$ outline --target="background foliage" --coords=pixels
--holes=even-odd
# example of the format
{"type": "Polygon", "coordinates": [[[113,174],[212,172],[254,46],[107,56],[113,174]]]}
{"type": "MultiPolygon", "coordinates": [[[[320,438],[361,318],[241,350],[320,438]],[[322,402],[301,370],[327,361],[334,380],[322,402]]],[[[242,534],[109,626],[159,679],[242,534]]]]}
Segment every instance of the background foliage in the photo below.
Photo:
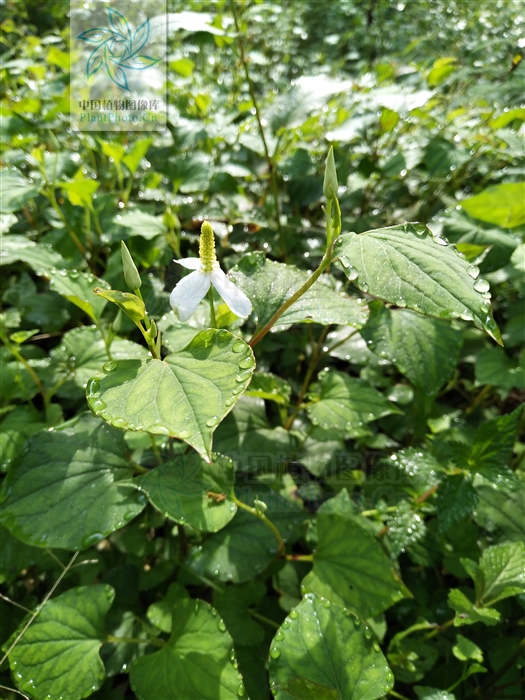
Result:
{"type": "Polygon", "coordinates": [[[524,680],[525,520],[523,445],[518,441],[525,387],[525,246],[523,16],[520,2],[354,2],[237,2],[238,34],[229,3],[170,2],[168,128],[163,134],[74,133],[69,130],[69,29],[66,2],[5,1],[0,32],[2,89],[1,334],[2,505],[1,584],[2,697],[12,700],[15,687],[31,698],[117,700],[132,698],[368,699],[386,697],[438,700],[522,697],[524,680]],[[212,416],[194,440],[195,426],[183,426],[168,398],[159,402],[158,430],[145,429],[137,410],[116,419],[105,401],[114,374],[146,367],[147,349],[132,322],[93,288],[125,290],[119,246],[124,239],[142,275],[142,295],[161,332],[164,351],[181,360],[167,371],[177,378],[211,345],[230,361],[236,351],[241,372],[217,379],[218,392],[238,392],[225,413],[212,416]],[[212,330],[206,305],[182,325],[169,308],[169,293],[181,275],[172,258],[195,256],[202,217],[213,221],[222,266],[253,301],[254,314],[243,327],[224,304],[216,303],[218,330],[212,330]],[[254,348],[256,366],[246,343],[319,264],[325,250],[323,171],[329,144],[334,146],[343,235],[336,243],[337,261],[254,348]],[[390,277],[382,263],[383,241],[395,241],[386,261],[405,255],[390,277]],[[418,273],[406,267],[405,242],[417,240],[418,273]],[[28,614],[44,601],[30,627],[28,614]],[[267,521],[284,537],[283,549],[267,521]]]}

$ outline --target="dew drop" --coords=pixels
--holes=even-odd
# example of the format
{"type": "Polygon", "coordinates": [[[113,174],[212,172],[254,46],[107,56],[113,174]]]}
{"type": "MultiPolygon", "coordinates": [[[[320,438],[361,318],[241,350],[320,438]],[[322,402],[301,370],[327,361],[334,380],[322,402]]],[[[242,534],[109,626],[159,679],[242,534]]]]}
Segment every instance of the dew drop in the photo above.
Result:
{"type": "Polygon", "coordinates": [[[448,244],[447,240],[444,238],[440,236],[433,236],[432,239],[433,242],[438,245],[443,246],[447,246],[448,244]]]}
{"type": "Polygon", "coordinates": [[[116,369],[118,364],[114,361],[109,361],[104,364],[102,368],[104,372],[108,373],[116,369]]]}
{"type": "Polygon", "coordinates": [[[226,626],[223,620],[221,618],[218,622],[218,627],[219,631],[224,632],[226,632],[226,626]]]}
{"type": "Polygon", "coordinates": [[[245,370],[236,375],[235,380],[238,382],[244,382],[251,377],[251,372],[247,370],[245,370]]]}
{"type": "Polygon", "coordinates": [[[185,430],[184,430],[179,433],[178,437],[182,439],[186,439],[190,437],[191,433],[189,431],[185,430]]]}
{"type": "Polygon", "coordinates": [[[474,265],[470,265],[467,269],[467,273],[474,279],[476,280],[480,273],[480,268],[474,265]]]}
{"type": "Polygon", "coordinates": [[[234,343],[232,347],[232,351],[235,353],[239,353],[243,351],[244,350],[246,346],[244,342],[238,341],[234,343]]]}
{"type": "Polygon", "coordinates": [[[253,357],[249,356],[239,362],[239,368],[242,369],[247,369],[253,367],[254,363],[253,357]]]}
{"type": "Polygon", "coordinates": [[[474,284],[474,288],[477,292],[484,293],[488,292],[490,288],[489,282],[481,278],[476,280],[474,284]]]}
{"type": "Polygon", "coordinates": [[[299,615],[299,614],[296,609],[292,609],[289,614],[289,618],[293,619],[297,619],[299,615]]]}
{"type": "Polygon", "coordinates": [[[278,659],[281,653],[281,650],[277,647],[272,647],[270,650],[270,657],[273,659],[278,659]]]}
{"type": "Polygon", "coordinates": [[[281,641],[283,640],[285,635],[284,634],[282,630],[278,630],[274,638],[275,641],[281,641]]]}

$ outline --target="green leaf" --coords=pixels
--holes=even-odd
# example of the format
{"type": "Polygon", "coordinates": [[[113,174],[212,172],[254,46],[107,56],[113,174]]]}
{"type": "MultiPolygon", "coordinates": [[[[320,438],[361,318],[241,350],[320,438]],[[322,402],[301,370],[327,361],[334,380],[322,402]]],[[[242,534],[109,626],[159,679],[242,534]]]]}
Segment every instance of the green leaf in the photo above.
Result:
{"type": "Polygon", "coordinates": [[[348,611],[317,595],[308,594],[286,619],[275,636],[271,646],[269,671],[272,691],[277,700],[372,700],[385,696],[393,686],[394,677],[370,630],[348,611]]]}
{"type": "Polygon", "coordinates": [[[477,354],[475,366],[475,370],[476,382],[481,385],[491,385],[499,388],[506,392],[514,388],[524,390],[525,388],[525,368],[520,364],[518,360],[514,360],[506,354],[503,348],[492,347],[483,349],[477,354]]]}
{"type": "Polygon", "coordinates": [[[317,515],[318,544],[314,556],[314,568],[303,580],[303,590],[321,595],[335,602],[349,607],[363,618],[374,616],[386,609],[402,598],[411,595],[393,569],[390,561],[377,540],[357,522],[336,514],[322,514],[317,515]]]}
{"type": "Polygon", "coordinates": [[[17,406],[1,421],[0,444],[0,454],[2,455],[0,463],[0,470],[6,469],[29,436],[47,427],[51,427],[62,421],[62,412],[60,406],[53,404],[48,406],[45,418],[31,404],[23,406],[17,406]]]}
{"type": "Polygon", "coordinates": [[[454,619],[454,625],[455,627],[473,624],[480,622],[488,626],[494,626],[500,621],[501,615],[497,610],[478,606],[471,600],[472,596],[470,591],[468,592],[453,587],[448,594],[448,603],[451,608],[456,611],[456,615],[454,619]]]}
{"type": "Polygon", "coordinates": [[[180,599],[189,599],[190,597],[185,587],[178,583],[171,583],[165,597],[160,601],[149,606],[147,613],[148,620],[156,627],[162,631],[171,634],[173,623],[173,607],[180,599]]]}
{"type": "Polygon", "coordinates": [[[19,539],[35,546],[60,548],[74,550],[87,548],[136,517],[145,508],[145,497],[129,484],[118,483],[130,476],[130,465],[125,456],[126,450],[123,434],[111,429],[89,414],[85,415],[60,427],[43,431],[31,437],[26,447],[16,459],[3,485],[1,522],[19,539]]]}
{"type": "Polygon", "coordinates": [[[219,427],[214,438],[214,444],[215,450],[230,457],[235,461],[237,470],[248,470],[254,468],[263,468],[268,470],[281,463],[296,452],[297,446],[297,441],[294,435],[280,426],[272,428],[266,415],[264,399],[242,396],[233,411],[219,427]]]}
{"type": "MultiPolygon", "coordinates": [[[[258,329],[263,327],[286,300],[302,287],[311,275],[293,266],[267,260],[262,252],[247,254],[230,272],[229,276],[247,295],[252,302],[257,316],[258,329]]],[[[326,325],[334,323],[359,328],[366,322],[368,311],[361,301],[335,291],[327,280],[322,277],[277,320],[275,326],[311,321],[326,325]]]]}
{"type": "Polygon", "coordinates": [[[346,437],[352,437],[361,435],[363,424],[376,420],[386,415],[401,412],[379,392],[364,381],[332,369],[322,371],[319,375],[319,392],[317,401],[309,405],[308,413],[314,425],[318,425],[325,429],[330,429],[334,428],[339,431],[346,437]]]}
{"type": "Polygon", "coordinates": [[[127,292],[122,292],[118,290],[94,288],[93,292],[98,296],[115,304],[136,324],[140,323],[146,316],[146,309],[143,300],[134,294],[127,292]]]}
{"type": "Polygon", "coordinates": [[[334,244],[334,258],[339,258],[349,279],[361,290],[400,307],[407,307],[423,314],[447,319],[459,317],[473,322],[501,344],[500,332],[492,317],[487,282],[476,277],[478,273],[444,238],[433,236],[427,227],[418,223],[373,230],[359,235],[351,233],[340,236],[334,244]]]}
{"type": "Polygon", "coordinates": [[[478,500],[477,494],[469,477],[460,474],[458,475],[446,475],[439,486],[437,501],[437,512],[440,532],[444,532],[456,525],[471,515],[475,508],[478,500]]]}
{"type": "Polygon", "coordinates": [[[138,700],[157,700],[170,698],[170,700],[188,700],[193,697],[202,700],[238,700],[244,693],[242,678],[232,663],[233,655],[233,643],[224,623],[213,608],[203,600],[179,600],[173,607],[173,620],[172,633],[166,645],[158,652],[137,658],[130,667],[130,684],[138,700]]]}
{"type": "Polygon", "coordinates": [[[0,265],[9,265],[19,261],[24,262],[30,266],[36,273],[41,275],[54,268],[63,266],[64,262],[63,258],[56,252],[46,245],[35,242],[22,235],[12,234],[2,236],[0,258],[0,265]]]}
{"type": "Polygon", "coordinates": [[[129,430],[136,430],[179,438],[194,447],[204,459],[211,461],[212,436],[216,427],[229,412],[249,383],[255,365],[252,351],[244,341],[225,330],[210,329],[199,333],[184,350],[160,360],[152,359],[144,361],[126,360],[107,363],[104,369],[105,374],[93,378],[88,385],[87,396],[91,410],[116,427],[129,430]]]}
{"type": "Polygon", "coordinates": [[[470,559],[461,559],[462,564],[474,581],[476,592],[476,605],[490,606],[502,599],[520,594],[525,592],[525,543],[519,542],[505,543],[492,546],[484,550],[478,564],[470,559]]]}
{"type": "Polygon", "coordinates": [[[255,606],[266,593],[266,586],[258,580],[251,580],[244,584],[227,586],[222,593],[214,593],[214,605],[224,620],[237,646],[252,645],[260,644],[265,639],[265,630],[256,620],[251,618],[252,606],[255,606]]]}
{"type": "Polygon", "coordinates": [[[25,178],[23,174],[15,167],[3,168],[0,171],[0,186],[2,195],[0,205],[0,213],[10,213],[23,208],[28,202],[39,194],[41,183],[25,178]]]}
{"type": "Polygon", "coordinates": [[[502,415],[497,418],[487,421],[477,429],[468,460],[469,468],[474,472],[480,474],[491,481],[492,486],[496,488],[501,484],[506,491],[509,486],[519,487],[516,477],[508,465],[516,441],[519,422],[523,411],[523,404],[511,413],[502,415]]]}
{"type": "Polygon", "coordinates": [[[472,217],[482,221],[492,223],[505,228],[515,228],[525,223],[525,182],[501,184],[489,187],[480,193],[461,202],[462,208],[472,217]]]}
{"type": "Polygon", "coordinates": [[[141,161],[145,156],[153,141],[152,137],[151,138],[137,139],[132,146],[126,153],[122,159],[122,161],[126,166],[132,175],[135,173],[141,161]]]}
{"type": "Polygon", "coordinates": [[[90,273],[76,270],[56,269],[52,269],[42,272],[36,272],[49,280],[50,288],[74,304],[90,317],[93,321],[98,322],[105,307],[107,302],[101,296],[94,293],[95,288],[107,289],[109,286],[106,282],[96,277],[90,273]]]}
{"type": "Polygon", "coordinates": [[[216,532],[224,527],[234,516],[237,509],[230,498],[233,487],[233,463],[225,457],[219,457],[209,464],[193,451],[188,455],[182,455],[177,459],[163,464],[135,480],[136,484],[144,491],[153,505],[159,510],[180,524],[187,524],[198,530],[209,532],[216,532]]]}
{"type": "Polygon", "coordinates": [[[459,633],[456,636],[456,645],[452,646],[452,651],[455,657],[461,661],[465,661],[472,659],[481,663],[483,662],[483,652],[479,646],[459,633]]]}
{"type": "MultiPolygon", "coordinates": [[[[190,553],[188,565],[197,575],[210,577],[222,581],[240,583],[247,581],[265,569],[275,557],[278,545],[274,534],[260,519],[244,510],[238,510],[237,514],[227,526],[190,553]]],[[[307,520],[308,516],[298,503],[284,498],[273,492],[266,493],[263,486],[256,486],[260,498],[267,503],[266,516],[278,529],[282,537],[289,542],[293,537],[300,526],[307,520]]],[[[255,487],[248,487],[246,501],[253,506],[255,487]]]]}
{"type": "Polygon", "coordinates": [[[525,541],[525,501],[522,488],[512,492],[506,491],[496,491],[492,485],[483,479],[475,478],[475,488],[480,499],[476,511],[476,521],[491,533],[500,534],[504,539],[525,541]]]}
{"type": "Polygon", "coordinates": [[[153,215],[138,209],[132,209],[123,215],[119,215],[114,219],[115,223],[127,229],[127,235],[132,236],[139,236],[147,240],[150,240],[167,232],[162,217],[153,215]]]}
{"type": "MultiPolygon", "coordinates": [[[[67,332],[63,335],[61,344],[50,350],[51,363],[50,368],[53,374],[54,383],[61,382],[56,395],[66,398],[75,399],[84,398],[87,384],[89,380],[108,360],[106,346],[97,328],[90,326],[83,326],[67,332]]],[[[131,341],[117,338],[111,343],[111,355],[114,360],[127,359],[145,359],[149,356],[147,349],[143,346],[131,341]]]]}
{"type": "Polygon", "coordinates": [[[290,401],[291,389],[290,384],[280,377],[270,373],[255,372],[246,395],[247,396],[258,397],[266,400],[270,400],[282,405],[289,405],[290,401]]]}
{"type": "Polygon", "coordinates": [[[362,329],[361,334],[369,343],[372,350],[381,357],[387,358],[419,389],[429,396],[435,396],[439,390],[450,378],[459,359],[462,343],[462,334],[446,321],[424,316],[405,309],[390,309],[375,301],[371,306],[371,316],[366,326],[362,329]]]}
{"type": "MultiPolygon", "coordinates": [[[[107,584],[74,588],[44,604],[38,615],[9,654],[9,663],[19,688],[36,700],[60,699],[79,700],[86,697],[101,686],[105,678],[105,669],[99,654],[99,650],[106,637],[104,630],[104,618],[114,599],[114,590],[107,584]]],[[[7,649],[20,632],[20,627],[3,647],[7,649]]]]}
{"type": "Polygon", "coordinates": [[[92,179],[82,179],[69,182],[62,182],[57,185],[64,189],[69,200],[72,205],[83,207],[89,209],[93,209],[93,195],[99,187],[100,183],[92,179]]]}

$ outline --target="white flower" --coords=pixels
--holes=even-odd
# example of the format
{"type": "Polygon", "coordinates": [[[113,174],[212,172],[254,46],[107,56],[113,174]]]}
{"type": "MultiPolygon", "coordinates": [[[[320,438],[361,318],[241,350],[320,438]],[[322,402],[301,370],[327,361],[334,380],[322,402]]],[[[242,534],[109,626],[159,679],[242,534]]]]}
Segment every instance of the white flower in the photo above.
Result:
{"type": "Polygon", "coordinates": [[[213,262],[211,272],[205,271],[205,264],[198,258],[187,258],[174,261],[193,272],[179,281],[171,293],[170,298],[170,304],[180,320],[184,322],[189,319],[209,290],[211,285],[215,288],[234,314],[242,318],[248,317],[252,309],[252,304],[246,295],[234,284],[228,278],[217,262],[213,262]]]}

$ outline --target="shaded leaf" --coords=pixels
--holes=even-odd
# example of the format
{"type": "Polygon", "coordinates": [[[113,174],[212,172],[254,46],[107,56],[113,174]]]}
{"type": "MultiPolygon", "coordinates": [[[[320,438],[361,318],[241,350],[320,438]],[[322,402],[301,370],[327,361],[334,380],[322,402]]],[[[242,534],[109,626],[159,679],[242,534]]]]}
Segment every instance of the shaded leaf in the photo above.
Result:
{"type": "Polygon", "coordinates": [[[525,223],[525,182],[501,184],[489,187],[480,193],[461,201],[462,207],[471,217],[506,228],[514,228],[525,223]]]}

